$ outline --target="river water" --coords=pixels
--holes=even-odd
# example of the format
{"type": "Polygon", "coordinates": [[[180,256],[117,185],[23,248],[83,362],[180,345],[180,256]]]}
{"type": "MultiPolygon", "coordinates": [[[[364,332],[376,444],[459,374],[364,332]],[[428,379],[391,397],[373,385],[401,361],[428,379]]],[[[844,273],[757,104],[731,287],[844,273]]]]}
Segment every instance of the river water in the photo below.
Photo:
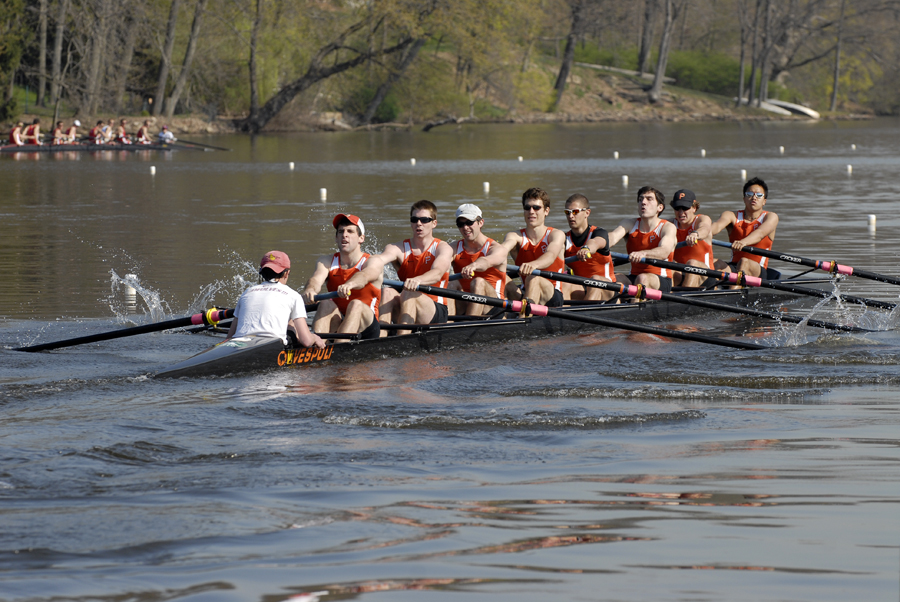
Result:
{"type": "MultiPolygon", "coordinates": [[[[331,217],[340,210],[359,214],[367,224],[366,251],[408,237],[408,205],[425,197],[439,206],[438,237],[456,240],[453,211],[462,201],[480,204],[491,236],[522,226],[520,192],[533,185],[547,189],[552,197],[551,225],[563,227],[562,200],[579,191],[593,201],[592,222],[609,228],[633,213],[637,187],[691,188],[708,214],[741,208],[741,169],[770,185],[769,208],[780,215],[776,249],[899,276],[896,201],[900,121],[878,120],[852,123],[497,125],[404,132],[348,133],[199,138],[199,142],[233,148],[231,152],[114,153],[0,158],[0,600],[279,601],[309,591],[321,600],[897,600],[900,596],[900,340],[894,328],[900,319],[882,310],[788,302],[783,309],[880,329],[868,334],[835,334],[721,314],[699,316],[689,325],[712,335],[740,336],[772,347],[764,351],[741,351],[609,330],[551,339],[503,342],[455,351],[212,379],[156,380],[152,373],[212,344],[213,337],[179,332],[144,335],[38,354],[15,352],[12,348],[187,315],[212,305],[233,306],[263,252],[276,247],[291,254],[293,286],[302,286],[318,255],[333,252],[331,217]],[[868,214],[877,215],[877,233],[867,231],[868,214]]],[[[892,302],[898,299],[897,287],[851,278],[839,290],[892,302]]]]}

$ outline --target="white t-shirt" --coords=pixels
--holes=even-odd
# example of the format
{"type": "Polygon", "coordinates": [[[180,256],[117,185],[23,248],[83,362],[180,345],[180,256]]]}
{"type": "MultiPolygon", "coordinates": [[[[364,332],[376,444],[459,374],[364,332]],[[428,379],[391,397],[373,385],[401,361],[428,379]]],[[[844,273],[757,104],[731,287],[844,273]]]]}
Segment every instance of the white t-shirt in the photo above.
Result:
{"type": "Polygon", "coordinates": [[[235,306],[235,314],[238,324],[234,337],[251,335],[272,336],[279,337],[287,344],[286,332],[289,322],[298,318],[305,319],[307,315],[303,298],[297,291],[280,282],[270,281],[246,289],[235,306]]]}

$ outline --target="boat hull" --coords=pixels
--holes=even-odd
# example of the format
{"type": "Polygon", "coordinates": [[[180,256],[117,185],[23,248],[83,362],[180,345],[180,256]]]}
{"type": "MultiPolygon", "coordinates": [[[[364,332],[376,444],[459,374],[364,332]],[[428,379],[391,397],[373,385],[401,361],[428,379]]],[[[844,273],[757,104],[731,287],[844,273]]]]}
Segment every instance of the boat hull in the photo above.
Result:
{"type": "Polygon", "coordinates": [[[45,145],[0,146],[0,153],[8,154],[11,153],[49,153],[72,152],[120,151],[170,151],[174,148],[164,144],[85,144],[55,145],[43,144],[45,145]]]}

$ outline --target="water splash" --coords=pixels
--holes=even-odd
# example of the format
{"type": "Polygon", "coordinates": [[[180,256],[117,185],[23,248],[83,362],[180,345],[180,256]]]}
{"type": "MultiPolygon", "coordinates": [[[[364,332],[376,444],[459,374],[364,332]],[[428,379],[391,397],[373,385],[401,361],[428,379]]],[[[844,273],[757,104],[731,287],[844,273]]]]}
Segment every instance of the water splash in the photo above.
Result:
{"type": "Polygon", "coordinates": [[[149,322],[157,322],[165,320],[171,313],[166,302],[162,300],[159,292],[142,285],[137,274],[128,274],[124,277],[120,277],[114,269],[110,269],[110,294],[108,298],[109,306],[119,322],[135,321],[128,316],[135,316],[137,312],[136,296],[140,296],[144,303],[144,314],[150,317],[149,322]]]}

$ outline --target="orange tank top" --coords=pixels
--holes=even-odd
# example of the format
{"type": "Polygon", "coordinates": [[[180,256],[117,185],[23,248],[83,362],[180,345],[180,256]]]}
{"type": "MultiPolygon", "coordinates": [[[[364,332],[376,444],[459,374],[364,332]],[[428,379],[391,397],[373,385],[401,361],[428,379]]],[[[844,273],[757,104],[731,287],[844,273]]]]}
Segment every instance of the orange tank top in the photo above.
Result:
{"type": "MultiPolygon", "coordinates": [[[[410,239],[403,240],[403,258],[400,266],[397,271],[399,280],[403,281],[423,274],[431,270],[437,251],[440,240],[435,238],[426,250],[418,255],[413,254],[410,239]]],[[[449,271],[441,277],[439,282],[431,286],[442,288],[446,288],[449,281],[449,271]]],[[[433,295],[426,295],[438,303],[446,305],[445,297],[433,295]]]]}
{"type": "MultiPolygon", "coordinates": [[[[595,276],[602,276],[615,282],[615,276],[612,257],[609,254],[603,255],[598,252],[592,253],[590,258],[586,261],[575,261],[568,264],[573,273],[578,276],[584,278],[591,278],[595,276]]],[[[576,255],[581,247],[575,245],[572,239],[572,233],[570,230],[566,235],[565,257],[571,257],[576,255]]],[[[590,224],[585,242],[589,241],[597,227],[590,224]]]]}
{"type": "MultiPolygon", "coordinates": [[[[525,228],[520,230],[520,234],[522,241],[515,259],[515,263],[517,266],[534,261],[546,253],[549,243],[549,233],[555,229],[551,227],[547,227],[545,234],[537,244],[533,244],[527,237],[525,228]]],[[[547,271],[559,273],[564,273],[565,267],[565,262],[561,257],[557,257],[550,266],[543,269],[547,271]]],[[[554,281],[554,289],[561,290],[561,283],[558,281],[554,281]]]]}
{"type": "MultiPolygon", "coordinates": [[[[667,220],[661,219],[658,225],[652,230],[645,233],[640,231],[640,218],[636,218],[634,225],[629,233],[626,237],[626,250],[629,254],[633,252],[642,251],[653,249],[658,247],[662,237],[662,230],[665,224],[669,223],[667,220]]],[[[670,279],[671,275],[670,270],[653,266],[643,263],[631,263],[631,275],[637,275],[643,273],[649,273],[670,279]]],[[[674,260],[674,252],[669,254],[668,261],[674,260]]]]}
{"type": "MultiPolygon", "coordinates": [[[[349,302],[353,300],[360,300],[372,309],[376,320],[379,318],[379,308],[381,297],[381,289],[373,284],[368,282],[363,288],[352,291],[348,300],[337,296],[334,300],[342,315],[346,315],[349,302]]],[[[364,264],[371,256],[367,253],[363,253],[361,259],[353,266],[343,270],[340,265],[340,254],[335,252],[326,282],[328,291],[333,292],[341,285],[345,283],[355,274],[362,269],[364,264]]]]}
{"type": "MultiPolygon", "coordinates": [[[[733,225],[729,234],[730,243],[743,239],[762,225],[768,213],[763,211],[759,217],[751,221],[744,220],[744,211],[738,211],[736,214],[737,221],[733,225]]],[[[757,255],[753,255],[742,251],[732,251],[732,263],[738,264],[742,258],[747,258],[758,264],[765,269],[768,263],[768,258],[757,255]]],[[[770,250],[774,243],[768,235],[765,238],[751,246],[766,250],[770,250]]]]}
{"type": "MultiPolygon", "coordinates": [[[[474,253],[466,252],[463,240],[458,240],[456,248],[456,252],[452,260],[452,265],[454,272],[459,273],[464,268],[489,253],[492,244],[495,244],[494,239],[488,238],[486,242],[479,250],[474,253]]],[[[473,275],[484,279],[497,291],[501,298],[505,298],[503,288],[506,281],[506,274],[497,267],[491,267],[484,271],[476,271],[473,275]]],[[[471,292],[471,279],[462,278],[459,282],[462,289],[466,292],[471,292]]]]}
{"type": "MultiPolygon", "coordinates": [[[[698,240],[693,247],[686,245],[682,247],[676,247],[674,254],[674,260],[679,263],[685,264],[690,260],[695,260],[704,264],[707,268],[712,269],[714,265],[714,261],[712,245],[708,242],[704,240],[698,240]]],[[[688,235],[696,231],[696,226],[700,216],[697,216],[689,228],[681,229],[676,227],[676,236],[679,243],[685,241],[688,235]]]]}

